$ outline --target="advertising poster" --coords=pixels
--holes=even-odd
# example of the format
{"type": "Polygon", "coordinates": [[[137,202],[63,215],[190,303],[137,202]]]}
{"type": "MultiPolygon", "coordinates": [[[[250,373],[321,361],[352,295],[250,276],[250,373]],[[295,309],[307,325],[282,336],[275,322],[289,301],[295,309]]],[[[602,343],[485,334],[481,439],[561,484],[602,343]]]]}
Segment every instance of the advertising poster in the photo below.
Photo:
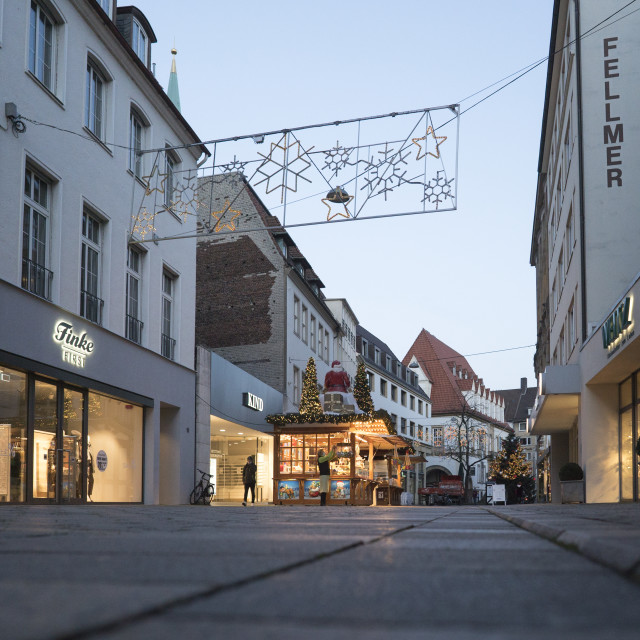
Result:
{"type": "Polygon", "coordinates": [[[280,480],[278,483],[278,498],[281,500],[295,500],[299,499],[299,482],[296,480],[290,480],[284,481],[280,480]]]}
{"type": "Polygon", "coordinates": [[[502,503],[506,504],[505,484],[496,484],[493,488],[493,504],[502,503]]]}
{"type": "Polygon", "coordinates": [[[304,483],[304,499],[320,499],[320,480],[306,480],[304,483]]]}
{"type": "Polygon", "coordinates": [[[350,480],[332,480],[330,486],[330,497],[333,499],[350,499],[350,480]]]}

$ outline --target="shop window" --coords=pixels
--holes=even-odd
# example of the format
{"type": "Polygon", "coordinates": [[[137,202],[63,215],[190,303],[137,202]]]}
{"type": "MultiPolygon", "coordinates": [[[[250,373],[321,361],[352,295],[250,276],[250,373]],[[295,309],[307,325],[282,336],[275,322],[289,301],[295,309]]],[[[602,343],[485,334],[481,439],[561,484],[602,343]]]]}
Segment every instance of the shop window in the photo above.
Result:
{"type": "Polygon", "coordinates": [[[82,217],[81,275],[80,307],[80,315],[85,318],[97,324],[102,324],[102,317],[103,301],[100,297],[101,253],[101,247],[102,225],[100,220],[89,212],[85,211],[82,217]]]}
{"type": "Polygon", "coordinates": [[[143,408],[96,393],[89,393],[88,410],[87,494],[87,500],[97,502],[142,502],[142,458],[143,408]]]}
{"type": "Polygon", "coordinates": [[[0,502],[24,502],[26,498],[27,408],[27,379],[25,374],[0,365],[0,502]]]}
{"type": "MultiPolygon", "coordinates": [[[[280,434],[279,461],[280,475],[314,475],[318,473],[317,465],[318,451],[322,450],[326,453],[334,446],[342,450],[351,446],[350,433],[315,434],[280,434]]],[[[350,456],[331,461],[331,476],[350,475],[350,456]]]]}
{"type": "Polygon", "coordinates": [[[44,299],[51,300],[51,284],[53,273],[46,266],[49,259],[49,231],[50,219],[51,183],[36,171],[28,167],[25,171],[24,197],[23,206],[22,269],[22,288],[44,299]]]}

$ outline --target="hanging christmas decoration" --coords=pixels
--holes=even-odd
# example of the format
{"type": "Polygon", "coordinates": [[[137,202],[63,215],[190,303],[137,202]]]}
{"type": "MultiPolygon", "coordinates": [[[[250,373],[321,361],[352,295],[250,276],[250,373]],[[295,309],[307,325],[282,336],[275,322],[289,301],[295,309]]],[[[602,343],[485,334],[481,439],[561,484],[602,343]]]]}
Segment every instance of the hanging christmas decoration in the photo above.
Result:
{"type": "Polygon", "coordinates": [[[354,199],[345,190],[340,187],[338,187],[328,192],[326,197],[321,200],[328,207],[327,222],[338,216],[345,218],[349,218],[351,214],[346,206],[354,199]],[[332,215],[332,206],[334,206],[337,210],[332,215]],[[344,209],[340,212],[340,206],[344,209]]]}
{"type": "Polygon", "coordinates": [[[159,172],[157,161],[153,166],[152,170],[150,174],[141,178],[146,188],[146,196],[150,196],[153,192],[157,192],[160,194],[164,194],[165,182],[168,174],[159,172]],[[151,186],[152,180],[155,184],[155,186],[151,186]],[[155,175],[155,182],[153,179],[155,175]]]}
{"type": "Polygon", "coordinates": [[[211,213],[211,216],[216,223],[213,229],[215,233],[219,233],[223,229],[227,229],[231,231],[236,231],[236,226],[234,222],[242,213],[240,210],[232,209],[230,200],[226,198],[224,206],[221,210],[211,213]],[[226,221],[222,220],[227,217],[226,221]]]}
{"type": "Polygon", "coordinates": [[[412,138],[412,143],[418,146],[418,151],[416,156],[416,160],[421,160],[427,154],[437,159],[440,159],[440,152],[439,147],[447,140],[447,136],[436,136],[433,127],[429,125],[426,135],[420,138],[412,138]],[[429,135],[432,137],[435,142],[435,153],[430,151],[426,151],[427,147],[426,143],[429,135]],[[424,150],[423,149],[423,145],[420,144],[421,141],[425,141],[424,150]]]}
{"type": "Polygon", "coordinates": [[[453,199],[453,196],[451,184],[454,180],[454,178],[447,180],[442,171],[438,171],[435,178],[431,179],[424,187],[424,195],[423,202],[427,201],[435,204],[436,210],[437,210],[440,204],[448,199],[453,199]]]}

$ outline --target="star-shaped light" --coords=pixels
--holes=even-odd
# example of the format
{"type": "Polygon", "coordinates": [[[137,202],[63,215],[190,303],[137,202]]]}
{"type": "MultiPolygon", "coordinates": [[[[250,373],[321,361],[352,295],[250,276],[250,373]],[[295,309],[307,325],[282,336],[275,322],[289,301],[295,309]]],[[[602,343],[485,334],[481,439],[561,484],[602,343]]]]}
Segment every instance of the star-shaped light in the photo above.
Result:
{"type": "MultiPolygon", "coordinates": [[[[415,160],[419,160],[428,154],[437,159],[441,158],[440,157],[439,146],[445,142],[447,138],[446,136],[436,136],[433,127],[429,125],[426,135],[420,138],[413,138],[412,143],[416,144],[419,149],[415,160]],[[424,154],[420,141],[425,141],[430,134],[436,143],[436,149],[435,154],[429,151],[424,154]],[[437,142],[440,140],[442,142],[437,142]]],[[[425,148],[426,150],[426,143],[425,148]]]]}
{"type": "Polygon", "coordinates": [[[351,218],[351,215],[346,206],[353,200],[354,196],[346,194],[348,193],[339,187],[336,189],[331,191],[326,197],[321,200],[328,208],[327,221],[331,221],[335,217],[340,216],[344,218],[351,218]],[[340,205],[344,208],[344,212],[340,211],[337,211],[332,214],[332,205],[340,205]]]}
{"type": "Polygon", "coordinates": [[[231,231],[235,231],[236,227],[234,220],[240,216],[242,212],[231,208],[231,203],[229,199],[225,199],[224,207],[221,210],[211,213],[211,217],[217,222],[214,228],[214,232],[219,233],[224,227],[231,231]],[[223,222],[222,219],[227,212],[234,214],[227,222],[223,222]]]}
{"type": "Polygon", "coordinates": [[[146,187],[146,195],[149,195],[155,191],[161,194],[164,194],[164,184],[166,180],[168,174],[158,172],[158,165],[154,164],[153,168],[150,174],[142,178],[143,181],[146,187]],[[156,181],[156,186],[158,183],[158,178],[162,178],[160,182],[160,188],[156,187],[152,188],[150,185],[152,179],[157,172],[156,181]]]}
{"type": "Polygon", "coordinates": [[[140,234],[143,240],[146,235],[155,232],[154,222],[156,214],[143,207],[134,219],[134,224],[133,231],[140,234]]]}

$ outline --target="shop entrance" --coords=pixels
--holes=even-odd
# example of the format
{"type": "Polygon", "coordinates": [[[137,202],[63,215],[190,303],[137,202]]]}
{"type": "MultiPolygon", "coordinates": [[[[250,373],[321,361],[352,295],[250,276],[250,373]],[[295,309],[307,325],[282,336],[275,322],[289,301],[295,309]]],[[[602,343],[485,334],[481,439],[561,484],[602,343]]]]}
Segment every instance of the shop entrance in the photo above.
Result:
{"type": "Polygon", "coordinates": [[[34,502],[44,501],[52,503],[80,503],[83,497],[84,471],[86,431],[83,424],[85,415],[86,393],[61,384],[36,378],[32,380],[33,387],[33,420],[30,426],[32,447],[32,453],[27,472],[30,479],[31,497],[34,502]]]}

